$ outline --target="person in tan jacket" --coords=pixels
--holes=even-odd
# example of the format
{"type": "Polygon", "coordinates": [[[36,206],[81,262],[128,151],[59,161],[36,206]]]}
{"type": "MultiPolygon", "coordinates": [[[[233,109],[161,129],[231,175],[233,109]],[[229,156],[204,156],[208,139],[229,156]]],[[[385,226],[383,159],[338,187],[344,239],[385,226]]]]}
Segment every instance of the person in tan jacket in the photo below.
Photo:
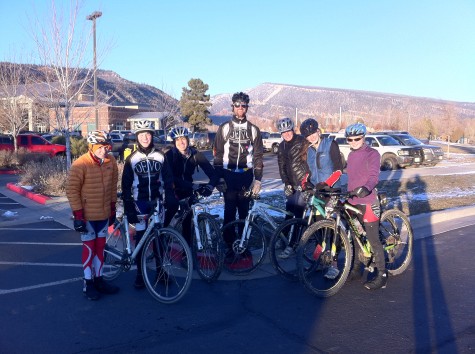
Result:
{"type": "Polygon", "coordinates": [[[113,294],[118,292],[119,288],[105,282],[102,277],[104,260],[104,251],[108,227],[115,221],[115,207],[117,199],[118,168],[115,158],[109,154],[110,144],[106,133],[101,131],[93,131],[87,137],[89,151],[81,156],[72,164],[66,189],[66,194],[74,215],[74,229],[80,233],[83,245],[82,254],[82,261],[84,273],[84,295],[90,300],[96,300],[100,298],[100,294],[113,294]]]}

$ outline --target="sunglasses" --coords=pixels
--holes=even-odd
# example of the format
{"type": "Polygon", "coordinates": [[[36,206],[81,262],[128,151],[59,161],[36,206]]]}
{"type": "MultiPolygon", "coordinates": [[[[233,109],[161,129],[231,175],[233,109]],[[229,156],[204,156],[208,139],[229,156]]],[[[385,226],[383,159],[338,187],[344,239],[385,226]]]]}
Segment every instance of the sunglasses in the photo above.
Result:
{"type": "Polygon", "coordinates": [[[248,104],[240,103],[233,103],[233,106],[236,108],[242,107],[244,108],[248,108],[249,106],[248,104]]]}
{"type": "Polygon", "coordinates": [[[356,138],[347,138],[347,141],[350,142],[357,142],[363,139],[361,138],[363,137],[360,137],[356,138]]]}

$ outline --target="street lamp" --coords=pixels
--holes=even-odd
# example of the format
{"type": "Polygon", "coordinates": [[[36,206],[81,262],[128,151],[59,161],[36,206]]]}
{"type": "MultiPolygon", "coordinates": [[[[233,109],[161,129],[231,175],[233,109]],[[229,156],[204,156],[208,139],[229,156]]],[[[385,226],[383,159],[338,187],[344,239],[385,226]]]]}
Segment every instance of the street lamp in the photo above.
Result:
{"type": "Polygon", "coordinates": [[[95,116],[95,120],[96,130],[100,129],[99,128],[98,112],[97,101],[97,79],[96,72],[97,68],[96,59],[96,19],[102,16],[102,12],[98,11],[96,11],[88,16],[87,15],[87,20],[89,20],[93,21],[93,62],[94,70],[93,74],[94,78],[94,98],[95,116]]]}

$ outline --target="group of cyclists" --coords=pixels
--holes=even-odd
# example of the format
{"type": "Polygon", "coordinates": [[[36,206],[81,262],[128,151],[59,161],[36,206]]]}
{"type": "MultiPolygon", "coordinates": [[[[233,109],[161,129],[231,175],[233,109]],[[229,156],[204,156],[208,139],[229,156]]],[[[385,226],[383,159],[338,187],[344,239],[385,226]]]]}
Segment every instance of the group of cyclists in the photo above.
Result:
{"type": "MultiPolygon", "coordinates": [[[[250,98],[246,93],[238,92],[232,96],[232,118],[218,127],[213,150],[213,166],[202,153],[190,145],[188,128],[175,126],[170,133],[174,145],[166,152],[156,148],[153,143],[154,128],[152,121],[143,120],[136,123],[135,130],[138,148],[125,159],[121,183],[124,211],[130,223],[135,224],[135,239],[138,243],[146,230],[146,220],[139,220],[138,215],[152,213],[157,197],[165,203],[164,227],[168,225],[179,208],[179,200],[193,195],[193,174],[199,166],[210,180],[207,185],[199,187],[198,193],[209,197],[221,179],[224,202],[224,226],[236,219],[236,211],[240,219],[246,219],[250,204],[245,192],[260,193],[263,174],[263,145],[260,129],[247,119],[250,98]]],[[[84,280],[83,294],[90,300],[98,300],[102,294],[116,294],[119,288],[103,280],[104,248],[108,228],[115,220],[117,196],[118,174],[117,162],[110,153],[110,144],[106,132],[96,131],[88,134],[88,151],[72,164],[66,192],[74,217],[74,229],[81,233],[84,280]]],[[[298,217],[302,217],[309,191],[327,188],[325,181],[334,171],[343,170],[338,145],[331,139],[322,137],[317,121],[312,118],[305,120],[300,127],[300,135],[296,133],[291,119],[283,118],[276,123],[283,139],[278,151],[278,167],[283,182],[286,199],[286,209],[298,217]]],[[[374,289],[385,287],[387,279],[383,249],[379,241],[378,230],[380,209],[375,189],[379,176],[379,153],[364,143],[366,128],[363,124],[357,123],[347,127],[345,133],[352,150],[348,158],[348,191],[352,191],[355,196],[349,200],[363,212],[361,219],[375,254],[376,271],[373,278],[365,283],[365,288],[374,289]]],[[[134,285],[137,289],[145,288],[139,255],[137,261],[137,272],[134,285]]],[[[191,241],[191,214],[183,224],[183,235],[190,245],[191,241]]],[[[222,234],[227,248],[226,258],[231,258],[232,252],[233,234],[222,234]]],[[[293,255],[297,245],[291,243],[278,257],[287,258],[293,255]]],[[[330,267],[325,276],[333,280],[339,273],[337,267],[330,267]]],[[[355,276],[362,271],[356,266],[352,271],[355,276]]]]}

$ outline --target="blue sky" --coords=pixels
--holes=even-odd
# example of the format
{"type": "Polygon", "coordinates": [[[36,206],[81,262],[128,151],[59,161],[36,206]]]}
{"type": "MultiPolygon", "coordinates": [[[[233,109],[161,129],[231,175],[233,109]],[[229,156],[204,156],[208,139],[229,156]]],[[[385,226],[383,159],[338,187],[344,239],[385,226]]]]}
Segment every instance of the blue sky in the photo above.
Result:
{"type": "MultiPolygon", "coordinates": [[[[209,85],[209,94],[231,93],[251,88],[266,82],[372,91],[471,102],[475,102],[475,1],[471,0],[393,0],[344,0],[340,1],[306,0],[283,1],[275,0],[243,0],[239,1],[211,0],[200,1],[194,0],[84,0],[78,21],[85,32],[90,31],[91,22],[85,20],[86,15],[98,10],[104,13],[97,21],[97,48],[112,44],[100,64],[100,69],[113,70],[126,79],[155,86],[179,99],[190,78],[199,78],[209,85]]],[[[34,52],[35,47],[30,38],[27,16],[46,19],[51,0],[0,1],[0,26],[0,60],[11,59],[12,53],[34,52]]],[[[58,7],[69,4],[69,0],[56,0],[58,7]]]]}

